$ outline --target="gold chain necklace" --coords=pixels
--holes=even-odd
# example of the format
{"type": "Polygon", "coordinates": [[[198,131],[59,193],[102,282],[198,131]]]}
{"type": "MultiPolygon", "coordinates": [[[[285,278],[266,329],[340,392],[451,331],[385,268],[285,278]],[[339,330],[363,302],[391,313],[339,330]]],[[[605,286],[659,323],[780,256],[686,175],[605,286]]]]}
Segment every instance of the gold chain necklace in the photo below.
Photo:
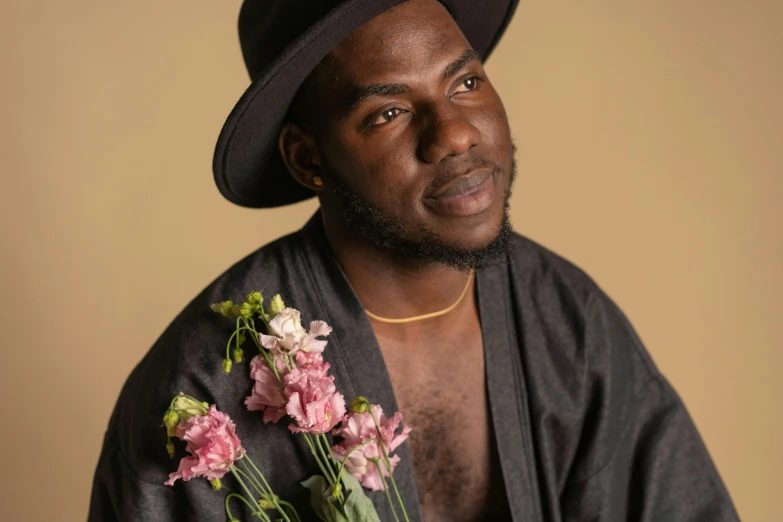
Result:
{"type": "Polygon", "coordinates": [[[474,273],[472,270],[465,286],[457,300],[452,305],[445,309],[440,311],[407,318],[395,319],[385,318],[377,315],[365,309],[366,314],[371,318],[377,321],[386,323],[397,324],[407,323],[417,321],[438,317],[447,314],[456,308],[462,301],[467,293],[471,283],[474,278],[474,273]]]}

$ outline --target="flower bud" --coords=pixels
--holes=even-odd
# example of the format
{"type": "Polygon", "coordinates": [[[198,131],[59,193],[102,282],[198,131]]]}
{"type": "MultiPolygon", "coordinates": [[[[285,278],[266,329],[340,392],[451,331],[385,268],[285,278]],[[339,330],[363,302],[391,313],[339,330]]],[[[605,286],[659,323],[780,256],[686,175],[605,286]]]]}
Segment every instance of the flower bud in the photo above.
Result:
{"type": "Polygon", "coordinates": [[[279,504],[280,497],[274,494],[270,495],[266,494],[261,496],[258,502],[260,507],[264,510],[269,510],[276,509],[276,505],[279,504]]]}
{"type": "Polygon", "coordinates": [[[223,362],[223,369],[226,374],[230,374],[232,367],[232,363],[231,359],[226,358],[223,362]]]}
{"type": "Polygon", "coordinates": [[[276,294],[271,298],[268,310],[269,320],[273,319],[277,314],[285,308],[285,305],[280,295],[281,294],[276,294]]]}
{"type": "Polygon", "coordinates": [[[263,297],[261,293],[256,291],[251,293],[246,296],[246,300],[249,304],[253,305],[257,305],[260,306],[263,302],[263,297]]]}
{"type": "Polygon", "coordinates": [[[239,315],[244,318],[248,319],[252,317],[255,310],[254,306],[246,302],[239,305],[239,315]]]}
{"type": "Polygon", "coordinates": [[[179,421],[179,417],[175,411],[171,410],[166,410],[168,411],[164,414],[163,421],[164,424],[167,429],[167,434],[170,438],[176,435],[176,434],[179,421]]]}
{"type": "Polygon", "coordinates": [[[332,491],[332,496],[333,498],[338,500],[342,498],[342,484],[339,482],[333,486],[332,491]]]}
{"type": "Polygon", "coordinates": [[[234,311],[236,305],[230,300],[229,300],[211,305],[211,309],[215,312],[219,313],[226,317],[231,318],[237,317],[234,311]]]}
{"type": "Polygon", "coordinates": [[[167,441],[166,448],[168,453],[170,457],[170,458],[174,458],[175,450],[174,443],[170,440],[167,441]]]}
{"type": "Polygon", "coordinates": [[[368,411],[370,404],[368,400],[362,396],[358,396],[352,400],[351,405],[351,412],[356,413],[364,413],[368,411]]]}
{"type": "Polygon", "coordinates": [[[238,346],[242,346],[244,343],[246,339],[245,333],[241,332],[238,334],[237,335],[237,342],[238,346]]]}
{"type": "Polygon", "coordinates": [[[233,352],[234,361],[237,363],[241,363],[242,362],[244,357],[244,353],[242,349],[240,348],[235,348],[233,352]]]}
{"type": "Polygon", "coordinates": [[[204,402],[197,401],[181,393],[174,399],[171,409],[176,411],[180,421],[198,415],[206,415],[209,408],[209,404],[204,402]]]}
{"type": "Polygon", "coordinates": [[[218,491],[222,489],[222,483],[220,479],[213,479],[209,481],[212,486],[214,491],[218,491]]]}

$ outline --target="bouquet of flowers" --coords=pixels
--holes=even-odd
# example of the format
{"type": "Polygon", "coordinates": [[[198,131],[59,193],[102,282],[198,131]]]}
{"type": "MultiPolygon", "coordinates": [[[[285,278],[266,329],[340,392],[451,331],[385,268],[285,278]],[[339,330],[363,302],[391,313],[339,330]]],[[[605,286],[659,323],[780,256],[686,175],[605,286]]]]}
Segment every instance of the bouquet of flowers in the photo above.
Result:
{"type": "MultiPolygon", "coordinates": [[[[251,292],[241,304],[228,301],[212,305],[212,310],[235,321],[235,330],[227,342],[223,370],[229,375],[234,364],[244,361],[243,343],[250,337],[259,353],[250,360],[250,376],[255,381],[250,395],[244,400],[248,410],[263,412],[264,423],[276,423],[286,416],[290,419],[289,430],[301,439],[312,454],[320,472],[302,483],[310,492],[312,507],[321,519],[328,522],[380,522],[378,515],[362,488],[385,492],[395,520],[409,520],[392,473],[400,458],[391,453],[408,437],[411,427],[401,426],[402,415],[398,412],[388,419],[381,408],[361,396],[353,399],[347,413],[345,399],[337,389],[322,355],[332,328],[322,320],[312,321],[306,331],[302,325],[300,311],[285,306],[281,297],[276,294],[265,309],[261,292],[251,292]],[[331,447],[326,435],[330,432],[343,440],[331,447]],[[263,333],[256,328],[259,319],[263,333]],[[394,501],[389,489],[389,482],[394,493],[394,501]]],[[[228,473],[232,474],[242,491],[229,493],[225,499],[226,514],[230,522],[238,521],[231,512],[231,500],[244,503],[257,519],[272,522],[274,516],[287,522],[302,522],[295,507],[277,496],[259,468],[251,460],[236,433],[236,426],[226,414],[192,396],[181,393],[173,398],[162,420],[167,432],[167,449],[172,459],[176,451],[171,438],[184,440],[189,455],[181,459],[178,470],[170,475],[166,485],[199,477],[208,479],[216,491],[222,489],[221,479],[228,473]]]]}

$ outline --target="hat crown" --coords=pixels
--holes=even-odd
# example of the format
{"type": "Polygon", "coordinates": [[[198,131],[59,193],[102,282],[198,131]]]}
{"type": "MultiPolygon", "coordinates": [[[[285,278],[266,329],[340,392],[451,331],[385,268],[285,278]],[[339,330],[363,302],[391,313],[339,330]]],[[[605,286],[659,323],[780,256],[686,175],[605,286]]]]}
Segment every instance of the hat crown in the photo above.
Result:
{"type": "Polygon", "coordinates": [[[238,24],[239,38],[245,64],[251,79],[255,78],[268,66],[291,44],[331,10],[340,4],[344,0],[245,0],[240,11],[238,24]]]}

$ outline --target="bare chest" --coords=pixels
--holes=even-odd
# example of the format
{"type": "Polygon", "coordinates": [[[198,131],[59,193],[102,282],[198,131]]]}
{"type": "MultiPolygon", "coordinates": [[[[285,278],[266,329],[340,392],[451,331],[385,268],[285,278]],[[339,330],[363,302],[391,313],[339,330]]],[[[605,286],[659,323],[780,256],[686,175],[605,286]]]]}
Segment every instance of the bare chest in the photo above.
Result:
{"type": "Polygon", "coordinates": [[[490,494],[500,480],[493,449],[486,389],[485,370],[480,328],[477,319],[475,324],[454,335],[428,335],[378,336],[400,409],[406,422],[413,427],[408,443],[414,467],[425,522],[448,520],[455,522],[489,520],[487,514],[492,501],[490,494]]]}

